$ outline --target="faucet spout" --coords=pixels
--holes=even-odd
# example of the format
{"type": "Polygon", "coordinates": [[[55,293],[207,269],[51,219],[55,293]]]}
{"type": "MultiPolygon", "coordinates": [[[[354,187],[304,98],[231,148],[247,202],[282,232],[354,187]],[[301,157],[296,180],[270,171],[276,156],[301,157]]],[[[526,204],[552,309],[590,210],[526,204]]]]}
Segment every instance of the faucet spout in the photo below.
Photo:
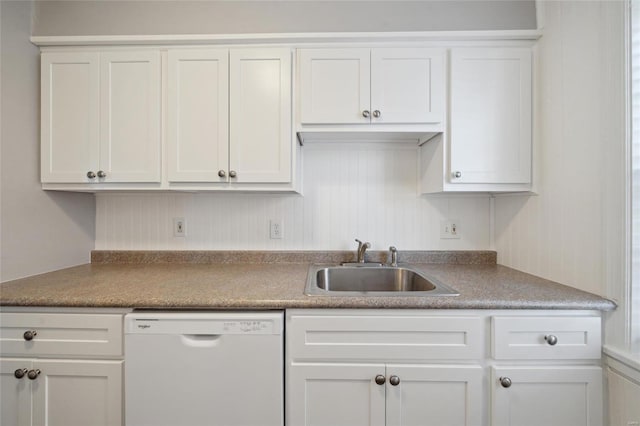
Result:
{"type": "Polygon", "coordinates": [[[398,266],[397,259],[397,250],[395,246],[390,246],[389,248],[391,260],[390,261],[390,266],[392,267],[396,267],[398,266]]]}
{"type": "Polygon", "coordinates": [[[364,263],[365,261],[365,254],[366,250],[370,248],[371,244],[368,242],[364,242],[364,243],[358,239],[355,239],[356,242],[358,242],[357,257],[357,262],[360,263],[364,263]]]}

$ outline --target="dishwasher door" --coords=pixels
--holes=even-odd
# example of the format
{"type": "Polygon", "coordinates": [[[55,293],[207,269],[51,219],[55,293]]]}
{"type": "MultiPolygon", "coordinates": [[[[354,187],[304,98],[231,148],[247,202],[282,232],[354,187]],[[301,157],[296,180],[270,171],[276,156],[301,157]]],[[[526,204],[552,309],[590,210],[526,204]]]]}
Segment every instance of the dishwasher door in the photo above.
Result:
{"type": "Polygon", "coordinates": [[[155,313],[136,312],[125,316],[125,418],[127,426],[203,426],[207,425],[234,426],[263,426],[284,424],[283,381],[283,312],[155,313]]]}

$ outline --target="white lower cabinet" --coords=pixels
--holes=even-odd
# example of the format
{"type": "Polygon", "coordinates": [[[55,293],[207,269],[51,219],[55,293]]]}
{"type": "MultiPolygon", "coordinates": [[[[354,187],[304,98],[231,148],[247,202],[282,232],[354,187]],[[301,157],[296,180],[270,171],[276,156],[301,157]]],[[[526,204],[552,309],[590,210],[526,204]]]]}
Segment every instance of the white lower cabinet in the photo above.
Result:
{"type": "Polygon", "coordinates": [[[603,423],[602,372],[600,363],[601,317],[597,311],[528,311],[498,310],[494,311],[448,310],[318,310],[287,310],[286,424],[311,426],[362,425],[443,426],[447,425],[540,426],[595,426],[603,423]]]}
{"type": "Polygon", "coordinates": [[[602,371],[600,367],[590,366],[529,366],[525,367],[493,367],[492,372],[492,426],[595,426],[603,424],[602,371]]]}
{"type": "Polygon", "coordinates": [[[19,313],[1,313],[0,318],[0,338],[2,354],[0,361],[0,426],[121,426],[123,422],[123,401],[122,315],[116,314],[19,313]],[[70,359],[59,359],[66,355],[70,359]]]}
{"type": "Polygon", "coordinates": [[[301,425],[352,426],[398,425],[435,426],[480,424],[482,409],[482,368],[478,366],[457,366],[435,365],[302,363],[291,366],[290,373],[289,424],[301,425]]]}

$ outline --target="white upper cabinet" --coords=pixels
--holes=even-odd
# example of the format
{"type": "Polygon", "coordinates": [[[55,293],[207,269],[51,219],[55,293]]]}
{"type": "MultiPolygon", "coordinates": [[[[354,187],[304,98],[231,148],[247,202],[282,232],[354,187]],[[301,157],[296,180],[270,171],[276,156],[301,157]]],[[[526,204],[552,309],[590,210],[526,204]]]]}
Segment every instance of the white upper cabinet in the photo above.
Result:
{"type": "Polygon", "coordinates": [[[301,124],[417,124],[438,123],[444,120],[444,65],[445,49],[425,48],[343,48],[339,49],[299,49],[300,119],[301,124]]]}
{"type": "Polygon", "coordinates": [[[41,182],[88,182],[87,171],[97,171],[99,162],[100,113],[100,54],[79,52],[67,53],[42,53],[41,65],[41,182]]]}
{"type": "Polygon", "coordinates": [[[107,52],[101,54],[101,117],[100,170],[107,175],[103,179],[109,182],[160,182],[160,166],[161,162],[160,151],[160,56],[158,51],[140,51],[136,52],[107,52]]]}
{"type": "Polygon", "coordinates": [[[219,170],[227,170],[228,164],[229,108],[228,49],[196,49],[180,50],[176,49],[168,51],[168,181],[173,182],[224,182],[227,178],[218,176],[219,170]]]}
{"type": "Polygon", "coordinates": [[[128,51],[124,52],[43,52],[41,61],[42,120],[41,179],[43,183],[155,182],[160,182],[160,53],[151,51],[128,51]]]}
{"type": "Polygon", "coordinates": [[[168,53],[168,182],[173,183],[286,183],[291,181],[292,134],[291,121],[291,50],[287,48],[240,48],[236,49],[172,49],[168,53]]]}
{"type": "Polygon", "coordinates": [[[372,122],[379,123],[437,123],[442,121],[444,117],[444,96],[445,92],[444,71],[444,51],[438,49],[416,48],[378,48],[371,50],[371,104],[372,122]]]}
{"type": "Polygon", "coordinates": [[[510,184],[531,182],[532,100],[531,49],[525,48],[457,48],[451,50],[451,72],[450,163],[452,183],[510,184]]]}
{"type": "Polygon", "coordinates": [[[291,181],[292,136],[291,105],[291,50],[287,48],[272,48],[270,49],[231,49],[230,54],[230,113],[229,174],[231,182],[246,183],[285,183],[291,181]]]}

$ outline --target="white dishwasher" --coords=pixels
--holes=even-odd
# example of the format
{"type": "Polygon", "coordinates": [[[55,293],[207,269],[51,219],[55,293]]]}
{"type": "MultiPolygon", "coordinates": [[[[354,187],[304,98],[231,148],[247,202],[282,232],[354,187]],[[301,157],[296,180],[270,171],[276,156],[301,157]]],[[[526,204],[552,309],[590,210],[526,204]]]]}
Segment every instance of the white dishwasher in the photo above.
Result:
{"type": "Polygon", "coordinates": [[[160,312],[148,311],[129,314],[125,316],[125,418],[127,426],[202,426],[209,425],[232,426],[258,426],[283,425],[283,315],[282,311],[248,312],[160,312]]]}

